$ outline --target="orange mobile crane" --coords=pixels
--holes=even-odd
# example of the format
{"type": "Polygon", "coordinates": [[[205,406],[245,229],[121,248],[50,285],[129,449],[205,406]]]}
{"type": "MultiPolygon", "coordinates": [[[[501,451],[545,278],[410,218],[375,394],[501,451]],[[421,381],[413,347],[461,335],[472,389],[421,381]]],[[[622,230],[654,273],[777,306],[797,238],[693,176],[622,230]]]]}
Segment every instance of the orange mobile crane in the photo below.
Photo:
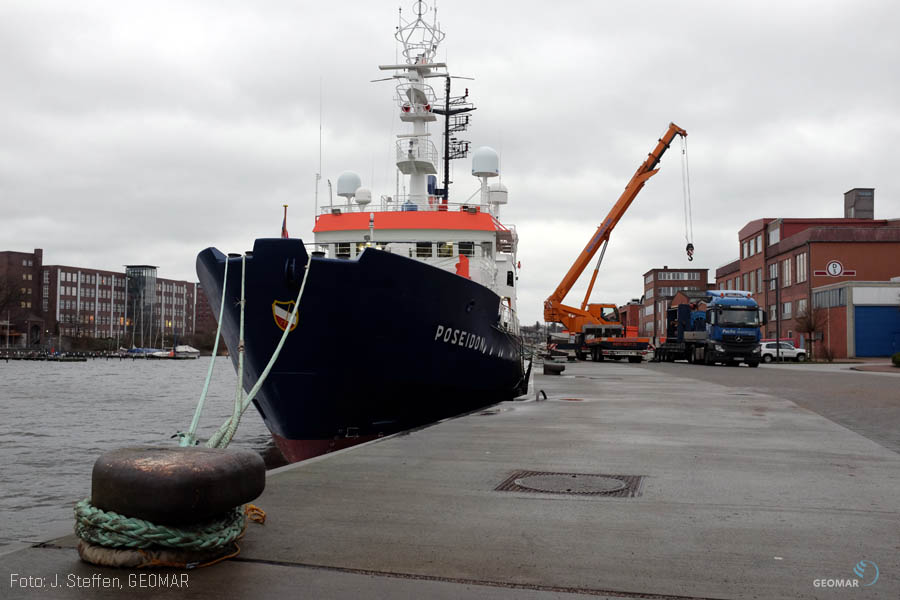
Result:
{"type": "MultiPolygon", "coordinates": [[[[650,338],[625,338],[617,306],[613,304],[597,303],[588,303],[611,233],[648,179],[658,172],[658,163],[677,134],[686,138],[687,132],[671,122],[668,129],[645,161],[640,165],[616,203],[555,290],[544,302],[544,322],[559,322],[574,336],[574,347],[577,357],[583,359],[586,349],[590,350],[593,361],[603,360],[604,356],[615,358],[626,356],[633,362],[639,362],[649,346],[650,338]],[[577,308],[563,304],[563,300],[602,245],[602,249],[581,307],[577,308]]],[[[692,260],[693,245],[689,242],[686,248],[689,260],[692,260]]]]}

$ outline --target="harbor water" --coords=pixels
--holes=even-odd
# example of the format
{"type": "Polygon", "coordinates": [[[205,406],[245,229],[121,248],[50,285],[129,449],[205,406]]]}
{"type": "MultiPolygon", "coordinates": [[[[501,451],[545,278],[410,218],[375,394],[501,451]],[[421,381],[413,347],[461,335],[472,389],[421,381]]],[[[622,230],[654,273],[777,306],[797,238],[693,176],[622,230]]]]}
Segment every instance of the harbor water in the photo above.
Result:
{"type": "MultiPolygon", "coordinates": [[[[0,361],[0,535],[0,546],[19,541],[43,541],[50,535],[71,531],[73,522],[72,506],[79,500],[90,495],[92,465],[99,455],[111,449],[138,444],[178,445],[172,435],[189,427],[211,359],[207,357],[194,360],[141,360],[97,359],[72,363],[23,361],[0,361]]],[[[205,410],[198,429],[199,438],[206,439],[231,413],[238,380],[229,358],[217,358],[205,410]]],[[[255,449],[274,463],[278,454],[258,413],[250,406],[230,447],[255,449]]]]}

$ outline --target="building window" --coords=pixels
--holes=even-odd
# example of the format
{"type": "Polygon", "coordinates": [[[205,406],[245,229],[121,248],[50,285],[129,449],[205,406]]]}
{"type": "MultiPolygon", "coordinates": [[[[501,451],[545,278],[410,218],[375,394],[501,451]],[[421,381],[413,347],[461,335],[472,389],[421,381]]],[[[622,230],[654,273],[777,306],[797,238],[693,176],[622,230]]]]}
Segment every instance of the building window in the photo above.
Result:
{"type": "Polygon", "coordinates": [[[746,291],[749,287],[749,282],[748,275],[749,274],[745,273],[742,275],[743,281],[743,285],[742,289],[746,291]]]}
{"type": "Polygon", "coordinates": [[[756,244],[757,252],[762,252],[763,248],[762,238],[762,234],[759,234],[756,238],[756,244]]]}
{"type": "Polygon", "coordinates": [[[734,278],[733,283],[733,289],[738,290],[740,287],[740,278],[739,276],[734,278]]]}
{"type": "Polygon", "coordinates": [[[762,293],[764,289],[763,284],[763,271],[762,266],[756,270],[757,289],[758,293],[762,293]]]}
{"type": "Polygon", "coordinates": [[[336,258],[350,259],[350,242],[344,242],[342,243],[335,243],[335,254],[336,258]]]}
{"type": "Polygon", "coordinates": [[[778,274],[778,263],[773,263],[768,265],[769,273],[769,290],[775,290],[777,282],[778,274]]]}
{"type": "Polygon", "coordinates": [[[438,242],[437,256],[440,258],[449,258],[453,256],[453,242],[438,242]]]}
{"type": "Polygon", "coordinates": [[[813,299],[813,308],[830,308],[840,306],[846,306],[846,288],[842,287],[834,289],[814,292],[813,299]]]}
{"type": "Polygon", "coordinates": [[[655,289],[651,288],[646,291],[645,296],[648,299],[652,298],[654,295],[654,290],[655,289]]]}
{"type": "Polygon", "coordinates": [[[790,258],[783,260],[782,263],[782,273],[783,287],[787,287],[791,285],[791,262],[790,258]]]}
{"type": "Polygon", "coordinates": [[[792,302],[783,302],[782,318],[787,319],[792,318],[792,302]]]}
{"type": "Polygon", "coordinates": [[[807,310],[807,298],[797,300],[798,304],[797,309],[797,315],[800,316],[805,314],[807,310]]]}
{"type": "Polygon", "coordinates": [[[770,305],[769,308],[769,320],[771,321],[775,321],[777,317],[776,310],[776,305],[770,305]]]}
{"type": "Polygon", "coordinates": [[[749,275],[749,286],[748,291],[751,293],[756,293],[754,272],[751,271],[748,275],[749,275]]]}
{"type": "Polygon", "coordinates": [[[756,252],[755,243],[755,239],[751,238],[749,241],[749,252],[748,256],[753,256],[756,252]]]}
{"type": "Polygon", "coordinates": [[[651,273],[645,276],[645,284],[649,284],[653,282],[654,278],[654,275],[651,271],[651,273]]]}
{"type": "Polygon", "coordinates": [[[803,253],[796,255],[796,271],[797,277],[796,277],[798,284],[807,280],[807,270],[808,266],[807,261],[807,253],[803,253]]]}
{"type": "Polygon", "coordinates": [[[474,257],[474,242],[461,242],[457,243],[459,248],[458,253],[460,256],[474,257]]]}
{"type": "Polygon", "coordinates": [[[742,247],[743,252],[742,256],[744,259],[748,258],[749,254],[748,253],[748,244],[745,240],[745,242],[743,242],[742,247]]]}
{"type": "Polygon", "coordinates": [[[772,245],[778,243],[780,240],[780,227],[776,227],[768,229],[768,245],[772,245]]]}

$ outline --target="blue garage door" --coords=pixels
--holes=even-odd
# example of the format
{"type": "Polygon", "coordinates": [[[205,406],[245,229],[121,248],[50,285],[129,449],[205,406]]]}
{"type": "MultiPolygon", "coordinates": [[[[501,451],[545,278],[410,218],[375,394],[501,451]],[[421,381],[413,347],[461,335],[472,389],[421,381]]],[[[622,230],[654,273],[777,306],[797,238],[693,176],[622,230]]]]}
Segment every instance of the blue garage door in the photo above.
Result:
{"type": "Polygon", "coordinates": [[[900,351],[900,306],[855,306],[855,336],[856,356],[862,357],[881,356],[887,356],[900,351]]]}

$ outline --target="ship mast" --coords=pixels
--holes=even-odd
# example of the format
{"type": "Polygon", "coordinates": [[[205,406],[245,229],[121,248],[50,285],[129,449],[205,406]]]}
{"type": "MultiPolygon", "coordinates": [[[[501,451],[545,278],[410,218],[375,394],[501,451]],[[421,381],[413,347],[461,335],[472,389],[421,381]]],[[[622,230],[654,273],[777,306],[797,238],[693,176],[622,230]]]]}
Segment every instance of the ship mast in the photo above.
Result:
{"type": "Polygon", "coordinates": [[[409,176],[408,196],[403,199],[401,207],[406,210],[415,210],[434,201],[435,189],[428,186],[428,175],[437,176],[438,151],[430,138],[427,123],[437,120],[432,107],[437,103],[433,88],[424,81],[433,77],[447,77],[446,72],[435,72],[446,69],[446,64],[434,61],[438,47],[445,36],[436,21],[436,11],[432,10],[432,18],[430,24],[424,16],[430,9],[420,0],[414,4],[415,20],[400,23],[395,36],[402,46],[402,55],[405,59],[404,63],[378,66],[380,70],[398,72],[392,77],[406,81],[397,85],[396,89],[401,121],[412,124],[412,132],[397,134],[396,151],[396,164],[400,172],[409,176]]]}

